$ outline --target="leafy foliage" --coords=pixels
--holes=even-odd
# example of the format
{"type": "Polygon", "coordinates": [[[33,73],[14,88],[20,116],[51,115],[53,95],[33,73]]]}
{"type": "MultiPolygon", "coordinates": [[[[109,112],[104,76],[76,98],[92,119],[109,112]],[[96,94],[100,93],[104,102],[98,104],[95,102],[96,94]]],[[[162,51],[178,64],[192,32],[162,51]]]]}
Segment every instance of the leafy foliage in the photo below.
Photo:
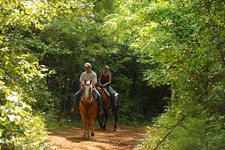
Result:
{"type": "Polygon", "coordinates": [[[24,102],[22,100],[22,96],[17,93],[12,91],[1,82],[1,108],[1,121],[0,128],[1,126],[0,135],[0,139],[1,147],[4,149],[15,149],[13,148],[22,149],[42,149],[46,147],[47,145],[46,141],[47,137],[47,133],[45,127],[45,125],[40,117],[33,115],[31,111],[31,107],[24,102]]]}
{"type": "Polygon", "coordinates": [[[4,0],[0,2],[1,15],[0,36],[1,49],[0,58],[0,84],[1,95],[0,112],[1,127],[0,134],[1,149],[42,149],[48,145],[46,145],[47,133],[45,125],[42,119],[43,115],[38,112],[52,112],[53,107],[59,102],[58,98],[52,95],[47,86],[46,78],[55,72],[49,69],[49,67],[43,64],[43,58],[45,58],[47,54],[55,54],[60,55],[69,53],[66,43],[65,46],[59,39],[60,35],[68,34],[67,39],[76,34],[81,37],[84,32],[88,32],[89,27],[95,26],[94,25],[91,19],[86,19],[92,17],[91,14],[92,4],[85,1],[81,2],[77,2],[71,1],[68,3],[53,1],[8,1],[4,0]]]}
{"type": "MultiPolygon", "coordinates": [[[[169,101],[164,101],[158,102],[159,99],[163,99],[164,96],[170,96],[168,88],[162,88],[168,93],[155,96],[152,97],[152,103],[158,104],[158,108],[149,108],[144,105],[138,105],[143,101],[147,104],[149,100],[147,94],[149,90],[153,91],[152,87],[146,85],[148,84],[142,81],[142,70],[136,68],[144,68],[146,65],[137,62],[137,54],[133,50],[129,48],[128,43],[116,41],[114,35],[109,33],[113,30],[107,28],[104,23],[107,18],[112,14],[117,12],[119,5],[116,1],[94,1],[93,3],[92,14],[84,16],[91,16],[86,18],[90,20],[86,27],[88,31],[83,31],[78,34],[69,34],[72,32],[58,32],[56,29],[46,30],[42,33],[42,40],[46,43],[60,43],[60,53],[47,52],[43,56],[41,63],[47,66],[56,72],[47,79],[47,83],[50,90],[60,101],[54,101],[55,107],[60,113],[65,113],[67,118],[71,115],[70,110],[73,104],[73,96],[79,88],[79,76],[84,71],[83,64],[86,62],[90,62],[94,68],[92,68],[98,75],[102,72],[105,65],[109,65],[113,78],[113,88],[120,94],[121,106],[121,111],[120,115],[122,121],[130,124],[134,123],[135,124],[142,120],[151,120],[151,116],[157,116],[159,112],[163,111],[163,106],[169,101]],[[145,88],[146,92],[141,92],[143,85],[145,88]],[[142,115],[144,106],[145,112],[146,116],[142,115]],[[141,96],[145,95],[144,101],[141,96]],[[132,111],[134,109],[137,111],[132,111]]],[[[160,88],[154,91],[160,92],[160,88]]]]}
{"type": "Polygon", "coordinates": [[[223,10],[225,5],[223,1],[163,1],[165,0],[155,2],[141,1],[138,2],[130,0],[129,2],[125,1],[121,2],[121,15],[117,18],[109,18],[105,25],[115,32],[119,32],[116,36],[118,41],[125,41],[129,40],[129,46],[134,49],[139,56],[139,61],[145,64],[149,64],[150,67],[144,71],[144,75],[149,84],[155,86],[169,84],[174,92],[172,101],[166,110],[166,113],[157,119],[156,126],[160,126],[153,136],[149,132],[149,136],[139,149],[153,149],[166,133],[178,122],[182,116],[187,116],[181,124],[162,144],[159,149],[188,149],[192,148],[199,149],[219,149],[223,147],[224,127],[223,119],[218,118],[224,118],[225,111],[220,108],[224,107],[224,62],[224,12],[223,10]]]}
{"type": "MultiPolygon", "coordinates": [[[[224,126],[218,126],[217,118],[224,120],[222,110],[224,104],[223,99],[224,87],[223,80],[224,64],[220,62],[224,55],[223,50],[223,35],[221,34],[220,42],[215,38],[220,31],[215,32],[209,37],[201,34],[215,29],[216,25],[223,26],[223,22],[212,15],[212,29],[202,23],[201,17],[193,21],[189,21],[200,11],[195,3],[191,7],[186,1],[183,9],[178,6],[182,5],[178,0],[171,5],[165,1],[161,1],[153,5],[148,0],[138,1],[108,1],[104,0],[60,1],[50,0],[46,1],[40,0],[33,1],[13,0],[9,1],[3,0],[0,4],[1,13],[0,28],[0,92],[1,96],[0,109],[0,141],[3,149],[43,149],[46,145],[47,132],[44,122],[51,126],[53,121],[60,120],[62,124],[71,115],[70,110],[73,104],[72,97],[79,87],[79,77],[83,69],[83,64],[88,61],[92,63],[94,71],[98,74],[103,71],[104,65],[109,65],[113,78],[113,88],[120,93],[120,115],[124,123],[131,124],[136,124],[142,121],[151,121],[153,117],[164,111],[163,107],[170,101],[171,92],[169,88],[173,87],[176,92],[175,97],[167,111],[159,120],[159,124],[163,122],[166,127],[157,132],[163,133],[177,121],[181,114],[189,116],[186,126],[194,122],[191,118],[197,118],[201,125],[210,124],[219,130],[224,126]],[[208,90],[208,95],[203,98],[197,108],[196,101],[192,101],[204,90],[208,90]],[[208,39],[216,41],[209,48],[207,44],[208,39]],[[196,8],[196,12],[192,12],[192,7],[196,8]],[[202,116],[200,120],[196,115],[202,116]],[[219,45],[218,50],[214,48],[219,45]],[[213,55],[211,49],[215,50],[213,55]],[[189,106],[187,110],[183,107],[189,106]],[[205,112],[203,116],[200,112],[205,112]],[[207,119],[211,114],[211,119],[207,119]],[[190,11],[191,16],[187,15],[190,11]]],[[[222,141],[223,134],[216,138],[222,141]]],[[[222,10],[219,15],[223,16],[222,10]]],[[[204,6],[203,2],[198,2],[204,6]]],[[[194,126],[189,128],[192,130],[194,126]]]]}

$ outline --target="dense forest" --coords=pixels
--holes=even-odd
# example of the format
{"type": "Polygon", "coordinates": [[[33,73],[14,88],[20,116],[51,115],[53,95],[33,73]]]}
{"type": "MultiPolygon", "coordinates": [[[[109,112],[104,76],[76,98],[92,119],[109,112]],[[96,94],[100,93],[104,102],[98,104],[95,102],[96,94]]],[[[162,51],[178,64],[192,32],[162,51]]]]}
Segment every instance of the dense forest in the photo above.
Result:
{"type": "Polygon", "coordinates": [[[79,115],[73,116],[70,110],[73,104],[73,96],[79,88],[79,78],[84,69],[84,62],[90,62],[98,76],[103,70],[105,65],[109,65],[112,76],[112,86],[119,93],[120,105],[119,113],[122,123],[132,125],[143,123],[148,124],[153,124],[149,130],[143,144],[137,145],[136,149],[186,150],[190,149],[203,150],[216,150],[225,148],[225,31],[225,2],[221,0],[101,0],[76,0],[72,1],[42,0],[29,1],[23,0],[1,0],[0,5],[0,118],[0,149],[46,149],[49,129],[52,124],[81,121],[79,115]]]}

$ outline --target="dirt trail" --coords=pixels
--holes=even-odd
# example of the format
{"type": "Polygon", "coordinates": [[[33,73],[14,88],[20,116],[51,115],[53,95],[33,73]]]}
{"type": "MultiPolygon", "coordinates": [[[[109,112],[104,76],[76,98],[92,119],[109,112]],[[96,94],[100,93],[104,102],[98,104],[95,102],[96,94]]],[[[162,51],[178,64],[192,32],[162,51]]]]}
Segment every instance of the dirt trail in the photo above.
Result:
{"type": "Polygon", "coordinates": [[[146,126],[137,126],[119,125],[117,131],[113,131],[113,125],[108,125],[106,131],[102,131],[98,129],[95,129],[95,136],[90,138],[89,140],[84,140],[83,137],[83,128],[77,127],[64,128],[59,131],[53,132],[53,133],[49,138],[50,149],[63,150],[132,150],[137,144],[141,143],[142,139],[146,136],[145,135],[147,128],[146,126]]]}

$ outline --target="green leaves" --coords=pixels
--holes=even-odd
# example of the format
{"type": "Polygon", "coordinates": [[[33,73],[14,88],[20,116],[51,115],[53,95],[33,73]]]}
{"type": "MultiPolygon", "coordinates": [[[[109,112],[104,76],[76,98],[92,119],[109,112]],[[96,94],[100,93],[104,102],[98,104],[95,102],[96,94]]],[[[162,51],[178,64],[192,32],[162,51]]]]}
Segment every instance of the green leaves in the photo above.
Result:
{"type": "MultiPolygon", "coordinates": [[[[166,1],[162,0],[156,2],[138,1],[121,2],[121,13],[118,18],[110,16],[106,26],[111,23],[113,32],[117,32],[116,37],[117,41],[121,42],[128,41],[128,45],[132,48],[139,57],[139,61],[150,67],[144,70],[144,78],[151,86],[156,86],[168,84],[173,85],[173,89],[176,91],[174,97],[176,97],[162,119],[158,119],[158,124],[163,124],[159,132],[162,131],[159,135],[163,136],[174,121],[178,119],[176,114],[185,114],[188,118],[182,126],[163,144],[161,149],[188,149],[195,143],[197,149],[201,147],[207,149],[210,147],[213,149],[217,149],[221,146],[205,145],[210,138],[206,134],[207,131],[213,133],[213,131],[205,121],[210,115],[215,114],[219,116],[225,115],[220,106],[225,106],[221,100],[224,99],[224,90],[222,90],[225,85],[223,72],[224,68],[224,42],[223,42],[224,36],[220,34],[225,31],[220,25],[224,25],[224,2],[220,1],[183,1],[179,0],[175,1],[166,1]],[[208,94],[199,99],[195,97],[200,97],[206,90],[208,94]],[[183,141],[176,142],[177,139],[183,139],[183,137],[188,137],[183,141]],[[135,9],[137,6],[142,6],[142,9],[135,9]],[[199,133],[195,128],[202,129],[199,133]],[[196,139],[201,139],[196,144],[196,139]],[[205,135],[208,139],[204,139],[205,135]],[[178,144],[188,142],[185,144],[178,144]]],[[[149,142],[144,143],[144,148],[155,147],[150,144],[156,142],[149,137],[149,142]]],[[[225,136],[222,132],[221,134],[213,134],[214,138],[225,136]]],[[[220,124],[218,120],[208,121],[214,124],[220,124]]]]}
{"type": "MultiPolygon", "coordinates": [[[[126,110],[137,109],[136,117],[143,119],[139,113],[146,112],[145,107],[140,105],[136,108],[139,103],[148,104],[156,115],[159,110],[158,105],[162,106],[161,102],[165,103],[162,92],[158,93],[148,87],[145,82],[156,88],[161,85],[173,85],[173,98],[171,105],[166,108],[167,112],[158,119],[158,124],[163,127],[154,135],[159,138],[147,143],[146,147],[155,147],[150,143],[155,143],[179,120],[181,115],[185,114],[187,118],[184,122],[162,147],[162,149],[187,149],[194,144],[198,148],[212,139],[211,148],[217,148],[221,146],[216,140],[221,141],[224,136],[224,132],[218,133],[219,129],[223,130],[224,110],[224,98],[225,92],[224,83],[224,31],[224,2],[219,0],[213,1],[183,1],[179,0],[173,1],[168,0],[150,1],[146,0],[138,1],[129,0],[115,1],[67,1],[63,2],[55,1],[13,1],[2,0],[0,4],[1,13],[0,28],[1,32],[0,39],[0,87],[1,127],[0,134],[2,143],[8,141],[3,147],[10,149],[21,148],[33,149],[34,143],[40,140],[40,145],[37,145],[37,149],[41,149],[46,133],[45,128],[40,118],[33,116],[32,110],[50,110],[54,107],[64,111],[69,110],[72,103],[70,99],[78,86],[80,74],[83,70],[83,62],[92,62],[95,72],[100,73],[105,65],[109,65],[113,75],[116,89],[125,94],[121,96],[124,104],[122,116],[128,116],[126,110]],[[208,92],[201,99],[197,99],[204,91],[208,92]],[[180,143],[188,142],[182,145],[177,142],[177,138],[181,139],[180,143]],[[148,101],[152,98],[160,101],[148,101]],[[203,129],[198,132],[196,128],[203,129]],[[130,97],[136,100],[130,101],[130,97]],[[218,146],[212,146],[215,142],[218,146]],[[211,117],[213,113],[216,117],[211,117]],[[203,139],[204,135],[208,138],[203,139]],[[196,139],[200,139],[198,143],[196,139]]],[[[131,115],[129,119],[137,122],[136,118],[131,115]]],[[[127,123],[132,122],[124,118],[127,123]]]]}
{"type": "Polygon", "coordinates": [[[8,87],[4,86],[3,87],[4,83],[2,82],[0,86],[1,91],[0,116],[1,123],[0,126],[0,142],[3,149],[6,148],[28,149],[32,147],[35,149],[42,148],[46,147],[42,144],[46,142],[46,137],[47,133],[41,119],[33,116],[31,112],[31,107],[24,102],[22,100],[22,96],[15,92],[11,91],[8,87]],[[39,141],[38,143],[37,145],[37,141],[39,141]]]}

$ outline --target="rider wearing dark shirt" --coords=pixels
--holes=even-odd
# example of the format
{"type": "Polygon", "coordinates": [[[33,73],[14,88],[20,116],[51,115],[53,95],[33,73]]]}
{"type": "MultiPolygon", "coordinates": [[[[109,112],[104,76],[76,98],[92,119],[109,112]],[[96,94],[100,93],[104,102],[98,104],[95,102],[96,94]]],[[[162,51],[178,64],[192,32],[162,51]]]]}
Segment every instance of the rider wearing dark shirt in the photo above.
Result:
{"type": "Polygon", "coordinates": [[[106,88],[109,93],[114,107],[115,107],[117,106],[115,94],[114,96],[114,90],[112,89],[111,82],[112,78],[111,74],[107,73],[109,72],[109,66],[105,66],[104,71],[104,72],[100,74],[98,81],[99,85],[102,87],[106,87],[106,88]]]}

